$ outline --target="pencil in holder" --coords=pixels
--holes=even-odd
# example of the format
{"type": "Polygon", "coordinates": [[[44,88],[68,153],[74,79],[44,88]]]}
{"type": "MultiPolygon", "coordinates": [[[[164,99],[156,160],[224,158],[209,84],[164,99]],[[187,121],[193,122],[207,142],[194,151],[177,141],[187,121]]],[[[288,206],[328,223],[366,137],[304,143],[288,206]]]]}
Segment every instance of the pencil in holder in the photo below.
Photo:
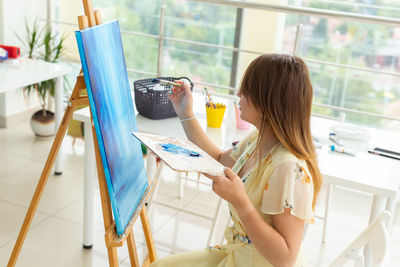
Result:
{"type": "Polygon", "coordinates": [[[219,103],[215,103],[215,109],[211,104],[210,106],[206,105],[207,127],[217,128],[220,128],[222,124],[223,119],[226,108],[227,107],[223,104],[219,103]]]}

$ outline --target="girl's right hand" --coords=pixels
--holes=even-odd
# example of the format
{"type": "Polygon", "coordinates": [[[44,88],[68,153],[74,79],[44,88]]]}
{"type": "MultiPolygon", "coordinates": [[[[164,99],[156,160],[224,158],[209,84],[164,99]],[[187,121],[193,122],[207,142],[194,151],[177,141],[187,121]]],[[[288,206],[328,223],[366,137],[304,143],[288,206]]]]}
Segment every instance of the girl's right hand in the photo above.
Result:
{"type": "Polygon", "coordinates": [[[171,93],[169,97],[172,103],[174,109],[180,119],[184,119],[193,117],[194,116],[193,107],[193,98],[189,85],[185,84],[182,80],[176,80],[173,82],[178,83],[183,85],[180,87],[175,86],[171,89],[171,93]]]}

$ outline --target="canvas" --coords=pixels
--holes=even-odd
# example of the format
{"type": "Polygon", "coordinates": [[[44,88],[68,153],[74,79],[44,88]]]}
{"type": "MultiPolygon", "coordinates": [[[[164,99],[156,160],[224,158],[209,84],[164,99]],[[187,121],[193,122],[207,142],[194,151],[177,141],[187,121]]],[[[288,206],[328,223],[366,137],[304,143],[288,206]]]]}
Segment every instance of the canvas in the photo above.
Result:
{"type": "Polygon", "coordinates": [[[94,124],[108,188],[115,222],[116,222],[117,234],[122,234],[130,220],[148,186],[140,143],[137,139],[132,136],[131,132],[137,130],[134,108],[128,79],[118,20],[107,23],[75,32],[78,46],[94,124]]]}
{"type": "Polygon", "coordinates": [[[216,176],[225,174],[223,173],[224,166],[217,161],[200,148],[193,143],[186,139],[176,138],[137,132],[132,133],[171,168],[176,171],[186,171],[204,173],[216,176]]]}

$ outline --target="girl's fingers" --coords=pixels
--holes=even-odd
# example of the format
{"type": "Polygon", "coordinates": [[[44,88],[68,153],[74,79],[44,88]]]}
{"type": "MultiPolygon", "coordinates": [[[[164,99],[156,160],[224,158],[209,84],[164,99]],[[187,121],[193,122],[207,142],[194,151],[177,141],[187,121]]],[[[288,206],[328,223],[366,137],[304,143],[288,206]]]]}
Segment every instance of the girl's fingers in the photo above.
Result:
{"type": "Polygon", "coordinates": [[[213,181],[215,181],[217,177],[218,176],[213,176],[209,174],[205,173],[200,173],[207,177],[213,181]]]}
{"type": "MultiPolygon", "coordinates": [[[[183,85],[184,84],[183,81],[179,80],[175,80],[172,82],[183,85]]],[[[181,86],[173,86],[173,89],[180,89],[183,87],[181,86]]]]}
{"type": "Polygon", "coordinates": [[[173,87],[171,90],[172,93],[176,95],[181,94],[183,91],[183,89],[179,87],[173,87]]]}
{"type": "Polygon", "coordinates": [[[175,80],[172,82],[176,83],[181,84],[181,85],[185,83],[181,80],[175,80]]]}
{"type": "Polygon", "coordinates": [[[233,170],[229,168],[225,167],[224,170],[224,172],[226,176],[227,177],[231,180],[237,176],[235,172],[233,172],[233,170]]]}
{"type": "Polygon", "coordinates": [[[176,96],[176,92],[175,91],[171,89],[168,93],[169,98],[172,99],[176,96]]]}
{"type": "Polygon", "coordinates": [[[185,92],[191,92],[190,87],[185,83],[181,80],[176,80],[173,82],[181,84],[183,86],[177,87],[178,88],[185,92]]]}

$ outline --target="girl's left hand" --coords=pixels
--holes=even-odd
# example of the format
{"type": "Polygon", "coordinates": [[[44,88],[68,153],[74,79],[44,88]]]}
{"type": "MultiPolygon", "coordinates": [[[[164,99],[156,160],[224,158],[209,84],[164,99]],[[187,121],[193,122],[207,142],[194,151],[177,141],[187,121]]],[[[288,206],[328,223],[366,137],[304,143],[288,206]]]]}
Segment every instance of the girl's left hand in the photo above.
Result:
{"type": "Polygon", "coordinates": [[[225,176],[213,176],[205,174],[204,175],[213,180],[212,188],[214,192],[222,198],[231,203],[235,208],[237,210],[244,208],[250,201],[246,192],[244,184],[238,175],[229,168],[224,169],[225,176]]]}

